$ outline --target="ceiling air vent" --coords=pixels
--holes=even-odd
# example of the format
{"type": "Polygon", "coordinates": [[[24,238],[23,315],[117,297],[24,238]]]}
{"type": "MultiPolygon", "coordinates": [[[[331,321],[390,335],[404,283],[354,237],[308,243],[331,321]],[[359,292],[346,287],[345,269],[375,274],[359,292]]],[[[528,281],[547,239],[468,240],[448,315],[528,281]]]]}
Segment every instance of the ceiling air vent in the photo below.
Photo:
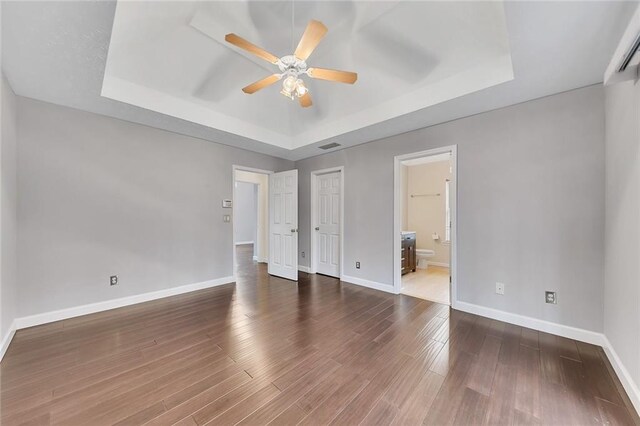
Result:
{"type": "Polygon", "coordinates": [[[319,146],[319,149],[326,150],[331,149],[342,145],[338,144],[339,143],[330,143],[322,146],[319,146]]]}

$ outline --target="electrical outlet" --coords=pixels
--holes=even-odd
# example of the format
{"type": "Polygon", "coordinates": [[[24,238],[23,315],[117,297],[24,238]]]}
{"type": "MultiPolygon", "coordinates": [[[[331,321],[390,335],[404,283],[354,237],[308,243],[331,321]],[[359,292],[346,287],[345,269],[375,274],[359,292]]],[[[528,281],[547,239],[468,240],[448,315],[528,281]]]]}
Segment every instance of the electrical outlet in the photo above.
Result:
{"type": "Polygon", "coordinates": [[[547,304],[557,304],[557,296],[556,292],[550,291],[545,291],[545,300],[547,304]]]}
{"type": "Polygon", "coordinates": [[[496,282],[496,288],[495,290],[496,294],[503,295],[504,295],[505,290],[505,286],[504,283],[496,282]]]}
{"type": "Polygon", "coordinates": [[[231,221],[231,216],[229,215],[223,215],[223,222],[228,223],[231,221]]]}
{"type": "Polygon", "coordinates": [[[119,284],[118,283],[118,279],[117,275],[115,276],[111,276],[110,279],[110,284],[111,286],[119,284]]]}
{"type": "Polygon", "coordinates": [[[354,264],[356,264],[356,269],[360,269],[360,262],[358,261],[354,264]]]}
{"type": "Polygon", "coordinates": [[[306,257],[304,250],[301,254],[301,257],[304,258],[305,258],[305,255],[306,257]]]}

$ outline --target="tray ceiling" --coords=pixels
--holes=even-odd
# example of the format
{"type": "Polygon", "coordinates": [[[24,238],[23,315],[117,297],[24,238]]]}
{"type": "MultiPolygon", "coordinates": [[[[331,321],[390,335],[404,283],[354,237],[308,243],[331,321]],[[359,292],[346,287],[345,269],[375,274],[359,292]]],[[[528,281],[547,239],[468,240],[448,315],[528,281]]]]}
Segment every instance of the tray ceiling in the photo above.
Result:
{"type": "Polygon", "coordinates": [[[102,91],[103,96],[287,149],[294,149],[380,122],[510,80],[513,76],[504,10],[501,2],[349,2],[335,1],[313,2],[159,2],[150,7],[148,2],[118,2],[115,15],[102,91]],[[252,95],[243,94],[241,88],[277,71],[276,67],[224,42],[225,34],[234,32],[280,57],[291,53],[310,18],[320,20],[329,28],[329,33],[307,62],[312,66],[358,71],[359,80],[352,86],[305,78],[314,101],[313,107],[304,109],[279,94],[280,83],[252,95]]]}
{"type": "Polygon", "coordinates": [[[324,153],[317,147],[335,141],[345,147],[602,81],[602,73],[635,5],[631,2],[548,2],[302,1],[295,2],[295,21],[291,26],[291,1],[226,2],[92,1],[2,2],[3,70],[18,95],[81,109],[200,138],[295,160],[324,153]],[[279,56],[291,53],[292,39],[295,45],[309,19],[323,20],[330,32],[308,61],[311,66],[358,71],[360,80],[353,86],[307,79],[315,106],[304,110],[278,93],[277,84],[253,95],[245,95],[240,88],[273,72],[269,64],[248,56],[223,42],[225,34],[233,31],[279,56]]]}

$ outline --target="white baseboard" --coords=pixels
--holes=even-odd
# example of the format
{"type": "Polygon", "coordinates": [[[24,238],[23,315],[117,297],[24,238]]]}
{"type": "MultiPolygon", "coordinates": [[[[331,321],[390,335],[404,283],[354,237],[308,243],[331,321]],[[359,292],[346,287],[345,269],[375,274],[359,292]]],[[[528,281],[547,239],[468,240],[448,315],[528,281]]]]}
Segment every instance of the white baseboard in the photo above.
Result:
{"type": "Polygon", "coordinates": [[[637,412],[640,413],[640,390],[637,385],[620,359],[607,337],[603,335],[604,343],[602,346],[611,364],[622,384],[637,412]]]}
{"type": "Polygon", "coordinates": [[[302,265],[298,265],[298,270],[302,272],[308,273],[312,273],[309,271],[311,271],[310,267],[302,265]]]}
{"type": "Polygon", "coordinates": [[[456,300],[455,309],[493,319],[560,336],[600,346],[604,346],[604,334],[574,327],[559,324],[548,321],[482,306],[456,300]]]}
{"type": "Polygon", "coordinates": [[[15,319],[11,324],[9,329],[5,335],[0,343],[0,362],[1,362],[14,336],[16,331],[16,324],[15,319]]]}
{"type": "Polygon", "coordinates": [[[393,285],[389,285],[377,282],[355,277],[345,275],[341,275],[341,280],[349,283],[358,285],[394,294],[394,289],[393,285]]]}
{"type": "Polygon", "coordinates": [[[427,265],[433,266],[437,266],[449,268],[450,267],[449,263],[432,261],[427,261],[427,265]]]}
{"type": "Polygon", "coordinates": [[[202,282],[176,287],[127,297],[100,302],[29,316],[15,319],[15,326],[17,330],[21,329],[62,320],[80,316],[113,309],[163,298],[208,288],[230,283],[235,281],[234,276],[230,276],[202,282]]]}
{"type": "Polygon", "coordinates": [[[258,260],[258,256],[256,256],[254,255],[252,259],[257,262],[258,260]]]}
{"type": "Polygon", "coordinates": [[[235,242],[235,245],[243,245],[254,244],[254,241],[242,241],[238,242],[235,242]]]}

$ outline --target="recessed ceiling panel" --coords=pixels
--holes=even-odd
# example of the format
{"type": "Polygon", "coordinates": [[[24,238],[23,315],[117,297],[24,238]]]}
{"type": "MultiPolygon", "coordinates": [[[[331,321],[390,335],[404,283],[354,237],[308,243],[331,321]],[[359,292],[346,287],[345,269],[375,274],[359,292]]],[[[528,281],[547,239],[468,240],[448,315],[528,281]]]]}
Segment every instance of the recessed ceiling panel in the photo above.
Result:
{"type": "Polygon", "coordinates": [[[102,90],[102,96],[286,149],[295,149],[384,121],[511,80],[513,76],[509,41],[502,2],[341,2],[337,1],[183,2],[120,2],[116,9],[102,90]],[[312,66],[358,72],[358,80],[353,86],[303,77],[313,99],[313,107],[303,108],[280,94],[281,84],[277,83],[251,95],[241,92],[242,87],[279,71],[276,66],[244,52],[224,41],[225,34],[233,32],[279,57],[291,54],[310,19],[322,21],[330,31],[306,62],[312,66]]]}

